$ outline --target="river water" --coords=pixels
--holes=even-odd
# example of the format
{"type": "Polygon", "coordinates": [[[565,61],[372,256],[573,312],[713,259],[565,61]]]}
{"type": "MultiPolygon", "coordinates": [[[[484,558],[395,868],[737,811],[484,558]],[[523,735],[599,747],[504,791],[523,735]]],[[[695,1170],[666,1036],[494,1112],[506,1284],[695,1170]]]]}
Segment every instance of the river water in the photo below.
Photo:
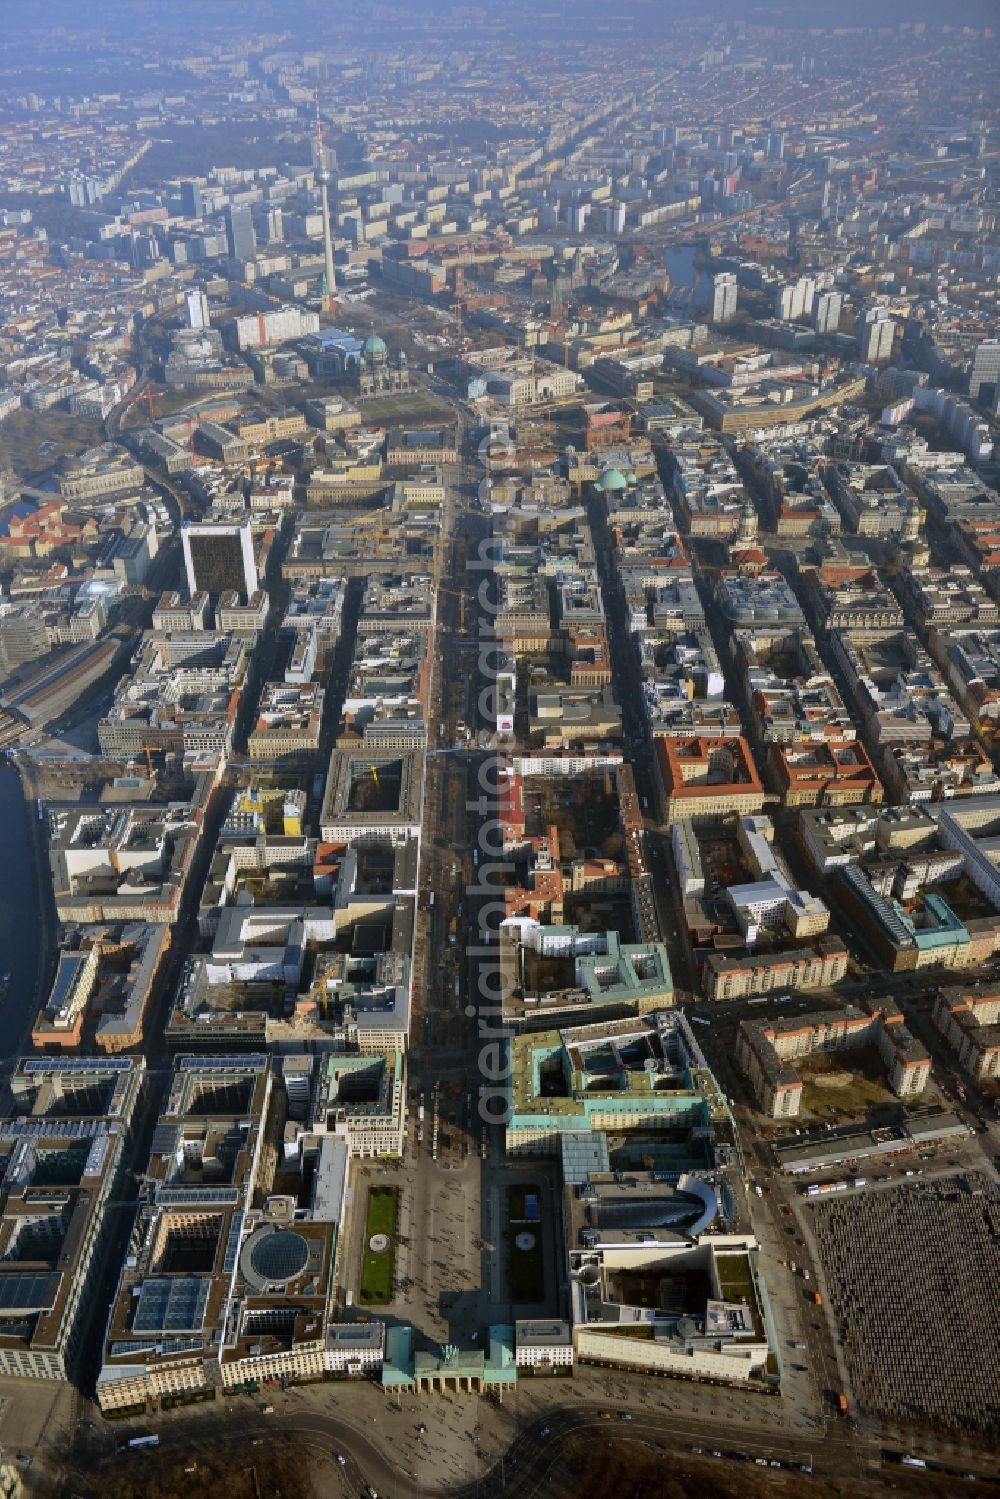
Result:
{"type": "Polygon", "coordinates": [[[5,996],[0,1001],[0,1060],[7,1060],[16,1049],[31,1016],[37,973],[42,956],[38,951],[39,926],[27,815],[35,816],[35,808],[26,809],[19,774],[14,766],[0,761],[0,973],[10,973],[11,979],[5,996]]]}
{"type": "Polygon", "coordinates": [[[695,266],[695,246],[686,244],[673,247],[665,251],[664,259],[672,284],[668,300],[670,306],[679,310],[690,311],[710,304],[710,283],[708,275],[695,266]]]}

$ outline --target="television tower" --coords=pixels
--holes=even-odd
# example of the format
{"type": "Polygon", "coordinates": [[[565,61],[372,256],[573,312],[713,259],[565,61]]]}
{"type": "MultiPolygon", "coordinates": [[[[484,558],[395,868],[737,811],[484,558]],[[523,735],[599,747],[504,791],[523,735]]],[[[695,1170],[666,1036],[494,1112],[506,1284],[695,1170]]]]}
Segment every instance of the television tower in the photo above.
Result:
{"type": "Polygon", "coordinates": [[[326,294],[324,298],[324,309],[328,311],[336,293],[336,282],[334,266],[329,201],[329,185],[332,175],[327,167],[323,143],[320,113],[319,90],[317,86],[315,99],[316,105],[316,180],[320,187],[323,227],[326,294]]]}

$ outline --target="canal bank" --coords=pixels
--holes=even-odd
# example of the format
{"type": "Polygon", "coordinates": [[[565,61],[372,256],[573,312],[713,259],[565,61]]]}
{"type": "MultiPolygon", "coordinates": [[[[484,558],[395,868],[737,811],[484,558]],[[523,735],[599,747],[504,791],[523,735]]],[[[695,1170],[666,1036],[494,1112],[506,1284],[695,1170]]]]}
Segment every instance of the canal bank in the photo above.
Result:
{"type": "Polygon", "coordinates": [[[23,786],[19,768],[5,760],[0,767],[0,972],[11,975],[0,1008],[0,1059],[5,1064],[25,1048],[33,1018],[50,984],[56,958],[56,925],[47,865],[47,850],[42,821],[38,819],[30,782],[30,772],[26,772],[27,786],[23,786]]]}
{"type": "Polygon", "coordinates": [[[704,312],[711,304],[711,277],[696,264],[696,247],[689,243],[671,247],[664,252],[664,260],[669,278],[668,305],[673,311],[682,311],[691,314],[697,311],[704,312]]]}

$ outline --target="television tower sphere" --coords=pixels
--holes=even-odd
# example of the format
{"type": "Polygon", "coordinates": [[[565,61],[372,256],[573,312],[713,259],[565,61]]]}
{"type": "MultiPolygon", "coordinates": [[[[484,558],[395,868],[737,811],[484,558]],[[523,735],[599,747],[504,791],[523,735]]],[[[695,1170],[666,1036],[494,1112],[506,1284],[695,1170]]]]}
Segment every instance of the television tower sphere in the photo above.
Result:
{"type": "Polygon", "coordinates": [[[322,185],[328,185],[331,180],[331,174],[329,168],[324,165],[316,168],[316,181],[322,185]]]}

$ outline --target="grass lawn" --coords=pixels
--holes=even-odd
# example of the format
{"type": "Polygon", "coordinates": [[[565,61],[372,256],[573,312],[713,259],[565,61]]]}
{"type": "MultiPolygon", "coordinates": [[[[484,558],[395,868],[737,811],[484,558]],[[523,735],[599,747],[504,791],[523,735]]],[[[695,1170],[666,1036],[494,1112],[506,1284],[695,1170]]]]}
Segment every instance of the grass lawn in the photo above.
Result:
{"type": "Polygon", "coordinates": [[[398,1189],[394,1187],[369,1188],[366,1219],[360,1291],[361,1301],[371,1304],[385,1304],[391,1301],[394,1276],[398,1206],[398,1189]],[[389,1240],[389,1248],[381,1253],[373,1252],[369,1244],[375,1234],[385,1234],[389,1240]]]}
{"type": "Polygon", "coordinates": [[[451,419],[451,408],[439,400],[431,393],[418,389],[393,395],[366,399],[359,404],[366,421],[403,425],[416,425],[422,423],[444,425],[451,419]]]}
{"type": "Polygon", "coordinates": [[[102,441],[101,424],[96,419],[74,416],[58,406],[43,412],[21,407],[4,420],[0,440],[6,462],[19,477],[28,480],[46,473],[64,456],[73,456],[102,441]]]}
{"type": "Polygon", "coordinates": [[[510,1272],[510,1300],[515,1303],[534,1304],[542,1302],[545,1296],[544,1249],[542,1226],[539,1217],[527,1218],[527,1197],[534,1196],[539,1202],[542,1194],[536,1186],[523,1187],[515,1186],[507,1191],[508,1249],[510,1272]]]}
{"type": "Polygon", "coordinates": [[[862,1113],[893,1102],[893,1097],[886,1085],[876,1053],[862,1050],[844,1055],[838,1052],[817,1052],[798,1060],[797,1067],[803,1082],[802,1113],[822,1117],[862,1113]]]}

